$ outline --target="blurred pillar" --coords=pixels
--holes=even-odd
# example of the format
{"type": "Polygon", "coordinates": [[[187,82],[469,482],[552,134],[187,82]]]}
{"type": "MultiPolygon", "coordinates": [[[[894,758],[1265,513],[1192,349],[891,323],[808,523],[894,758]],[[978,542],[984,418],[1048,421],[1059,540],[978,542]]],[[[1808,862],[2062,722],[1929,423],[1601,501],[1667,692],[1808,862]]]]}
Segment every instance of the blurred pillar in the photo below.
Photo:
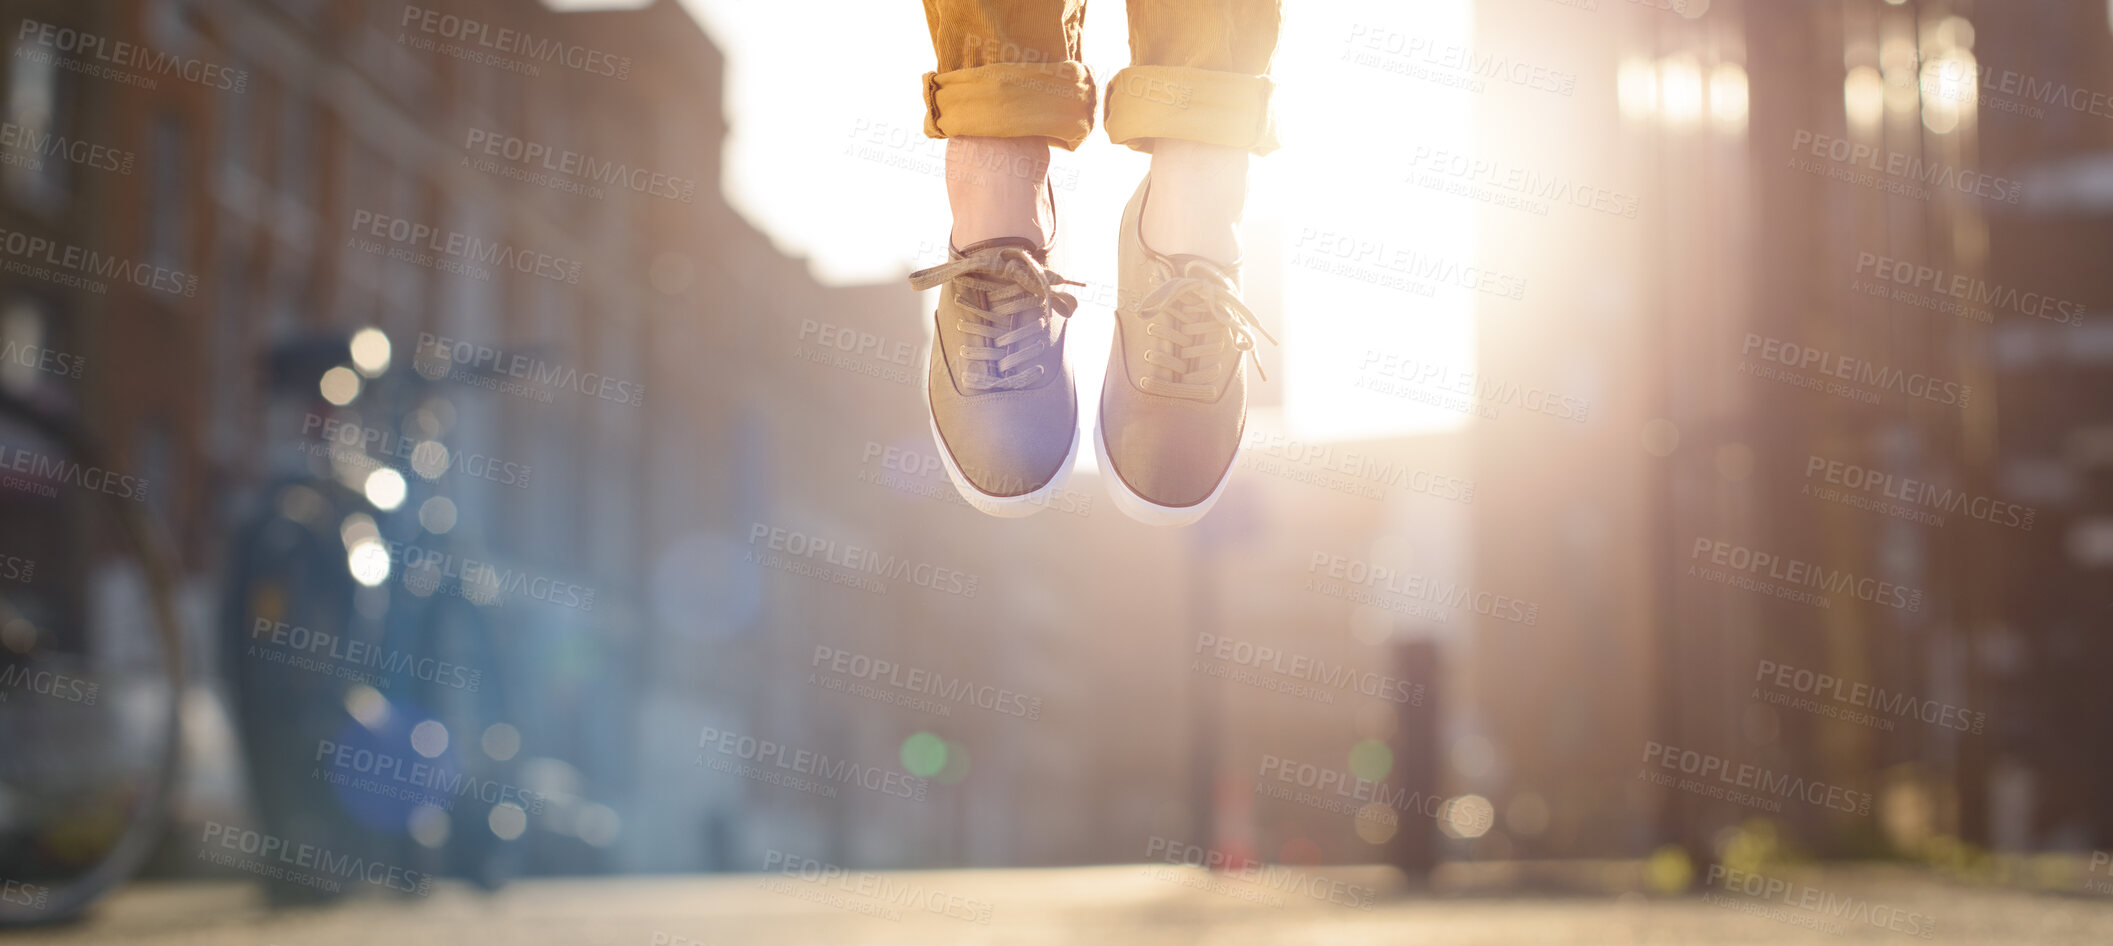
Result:
{"type": "MultiPolygon", "coordinates": [[[[1203,674],[1190,674],[1192,726],[1189,801],[1191,842],[1216,850],[1219,842],[1216,797],[1219,758],[1218,747],[1222,699],[1215,679],[1203,674]]],[[[1188,591],[1191,626],[1187,640],[1196,640],[1199,633],[1220,633],[1212,592],[1218,559],[1212,544],[1193,540],[1189,545],[1188,591]]]]}
{"type": "MultiPolygon", "coordinates": [[[[1422,693],[1422,701],[1395,704],[1398,724],[1392,747],[1395,760],[1392,776],[1396,788],[1421,799],[1437,794],[1442,755],[1439,722],[1439,649],[1435,639],[1421,637],[1396,644],[1391,652],[1395,676],[1409,685],[1411,693],[1422,693]]],[[[1413,883],[1424,883],[1439,861],[1437,823],[1421,816],[1420,810],[1400,812],[1401,822],[1386,850],[1389,863],[1403,871],[1413,883]]]]}

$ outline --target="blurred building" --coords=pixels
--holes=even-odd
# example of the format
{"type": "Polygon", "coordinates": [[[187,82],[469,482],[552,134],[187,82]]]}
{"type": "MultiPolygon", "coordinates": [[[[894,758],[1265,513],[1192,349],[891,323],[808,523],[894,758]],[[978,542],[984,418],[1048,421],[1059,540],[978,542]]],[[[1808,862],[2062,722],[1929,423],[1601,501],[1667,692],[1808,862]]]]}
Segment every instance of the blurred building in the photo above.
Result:
{"type": "Polygon", "coordinates": [[[2003,728],[2001,735],[1968,757],[1972,781],[1961,787],[1963,835],[2000,851],[2102,848],[2113,842],[2113,824],[2101,799],[2113,758],[2105,717],[2089,709],[2104,693],[2092,669],[2112,656],[2100,628],[2108,608],[2109,520],[2109,357],[2113,357],[2113,322],[2106,317],[2113,277],[2100,262],[2113,247],[2113,204],[2099,184],[2113,159],[2113,13],[2078,3],[2029,22],[2010,17],[1976,16],[1973,49],[1982,72],[1982,159],[2023,183],[2020,205],[1989,220],[1985,245],[1988,282],[2025,291],[1982,342],[1981,353],[1996,384],[1998,423],[1978,432],[1975,449],[1993,454],[1990,486],[2008,500],[2038,510],[2031,529],[1974,558],[1974,568],[1994,575],[1994,595],[1972,649],[1979,679],[2003,728]]]}
{"type": "Polygon", "coordinates": [[[2065,668],[2092,666],[2090,576],[2103,565],[2091,504],[2098,465],[2091,373],[2102,332],[2103,199],[2090,183],[2108,144],[2096,90],[2107,88],[2107,12],[2082,3],[2049,20],[2021,19],[1986,4],[1913,2],[1770,5],[1723,1],[1682,4],[1482,3],[1481,40],[1523,59],[1593,75],[1573,106],[1543,116],[1579,148],[1555,161],[1539,156],[1550,127],[1486,126],[1481,138],[1495,157],[1636,198],[1637,214],[1585,229],[1530,225],[1499,233],[1483,251],[1533,259],[1535,277],[1558,281],[1578,305],[1531,338],[1504,338],[1483,353],[1488,370],[1561,378],[1622,398],[1595,412],[1599,436],[1572,443],[1520,424],[1490,424],[1481,436],[1487,517],[1477,524],[1481,572],[1544,590],[1565,605],[1566,633],[1511,648],[1477,678],[1518,698],[1487,701],[1513,774],[1504,792],[1556,798],[1541,854],[1638,854],[1671,842],[1700,858],[1722,857],[1733,826],[1772,821],[1789,847],[1830,856],[1906,855],[1950,864],[1962,851],[2103,845],[2107,826],[2084,803],[2107,764],[2083,707],[2094,686],[2065,668]],[[1777,813],[1638,782],[1653,742],[1871,795],[1870,816],[1793,803],[1777,813]],[[1782,667],[1843,681],[1841,691],[1774,684],[1782,667]],[[1842,572],[1855,580],[1844,591],[1803,598],[1842,572]],[[1655,826],[1625,813],[1655,809],[1655,826]]]}

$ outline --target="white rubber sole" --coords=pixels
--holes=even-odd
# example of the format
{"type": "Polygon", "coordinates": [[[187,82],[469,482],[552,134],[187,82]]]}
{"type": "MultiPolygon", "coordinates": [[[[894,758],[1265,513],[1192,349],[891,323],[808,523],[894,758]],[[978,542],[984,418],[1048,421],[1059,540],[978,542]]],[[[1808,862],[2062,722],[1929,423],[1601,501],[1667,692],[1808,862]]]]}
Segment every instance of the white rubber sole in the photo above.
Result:
{"type": "Polygon", "coordinates": [[[1111,462],[1100,427],[1098,409],[1095,418],[1094,444],[1099,465],[1115,506],[1130,518],[1147,525],[1163,527],[1177,527],[1193,524],[1205,516],[1219,499],[1237,466],[1239,454],[1244,450],[1244,436],[1219,483],[1204,500],[1191,506],[1173,507],[1157,504],[1132,491],[1123,480],[1111,462]]]}

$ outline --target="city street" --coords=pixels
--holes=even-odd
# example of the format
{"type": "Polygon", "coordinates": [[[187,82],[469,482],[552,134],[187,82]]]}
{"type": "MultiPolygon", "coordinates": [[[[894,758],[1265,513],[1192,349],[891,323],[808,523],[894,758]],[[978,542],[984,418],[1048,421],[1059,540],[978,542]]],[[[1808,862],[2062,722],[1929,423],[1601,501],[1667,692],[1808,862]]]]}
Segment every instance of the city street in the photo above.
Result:
{"type": "Polygon", "coordinates": [[[1070,869],[854,873],[822,884],[779,874],[552,880],[517,883],[489,899],[459,885],[439,888],[425,901],[373,898],[331,908],[266,913],[252,886],[229,882],[143,883],[118,894],[83,927],[3,938],[18,943],[275,944],[282,946],[382,943],[622,944],[626,946],[695,946],[746,943],[929,943],[1263,944],[1628,944],[1771,943],[2102,944],[2113,940],[2113,897],[2047,895],[1964,886],[1892,869],[1839,869],[1799,880],[1849,905],[1846,913],[1884,918],[1894,910],[1893,928],[1776,904],[1784,918],[1741,915],[1702,898],[1540,894],[1521,896],[1405,894],[1379,869],[1337,869],[1321,880],[1277,878],[1278,888],[1212,877],[1192,868],[1119,866],[1070,869]],[[1373,887],[1381,892],[1367,910],[1317,900],[1332,891],[1346,901],[1373,887]],[[1916,923],[1926,923],[1930,937],[1915,936],[1916,923]]]}
{"type": "Polygon", "coordinates": [[[1328,944],[2113,944],[2113,81],[2113,0],[1182,0],[1043,0],[0,0],[0,822],[0,946],[19,944],[1328,944]]]}

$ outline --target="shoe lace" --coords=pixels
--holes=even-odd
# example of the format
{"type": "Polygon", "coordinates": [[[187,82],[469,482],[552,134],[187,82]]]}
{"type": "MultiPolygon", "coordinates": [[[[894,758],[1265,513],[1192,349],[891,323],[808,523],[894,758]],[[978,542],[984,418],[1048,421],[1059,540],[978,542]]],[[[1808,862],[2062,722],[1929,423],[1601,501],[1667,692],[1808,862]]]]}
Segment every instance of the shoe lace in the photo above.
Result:
{"type": "MultiPolygon", "coordinates": [[[[1279,344],[1260,324],[1253,312],[1240,300],[1231,278],[1224,271],[1201,259],[1186,262],[1183,273],[1166,281],[1138,301],[1131,312],[1144,322],[1147,335],[1162,342],[1146,351],[1144,359],[1156,371],[1139,379],[1141,389],[1150,394],[1208,401],[1217,395],[1217,382],[1225,375],[1226,363],[1219,357],[1230,348],[1248,354],[1262,380],[1267,380],[1254,349],[1254,333],[1259,333],[1273,345],[1279,344]]],[[[1238,365],[1237,354],[1231,364],[1238,365]]]]}
{"type": "Polygon", "coordinates": [[[957,320],[955,328],[973,341],[958,350],[968,368],[961,382],[972,391],[1013,390],[1034,383],[1047,368],[1035,362],[1030,370],[1021,370],[1048,348],[1050,318],[1068,318],[1078,305],[1075,297],[1054,287],[1085,284],[1063,278],[1038,262],[1026,249],[1014,246],[994,246],[981,249],[960,259],[912,273],[909,277],[910,287],[920,291],[959,279],[963,286],[984,292],[988,310],[955,299],[959,310],[973,318],[957,320]],[[1034,312],[1035,319],[1020,318],[1034,312]]]}

